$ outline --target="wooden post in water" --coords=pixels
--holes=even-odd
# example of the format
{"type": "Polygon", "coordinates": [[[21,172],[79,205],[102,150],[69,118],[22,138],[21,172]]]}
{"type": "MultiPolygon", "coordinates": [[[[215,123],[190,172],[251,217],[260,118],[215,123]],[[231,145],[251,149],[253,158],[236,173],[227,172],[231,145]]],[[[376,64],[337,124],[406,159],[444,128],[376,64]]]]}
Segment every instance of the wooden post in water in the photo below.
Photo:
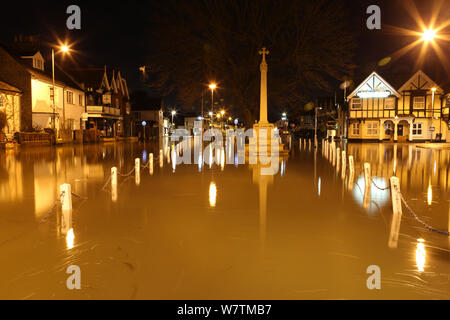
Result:
{"type": "Polygon", "coordinates": [[[391,177],[390,181],[391,185],[391,193],[393,209],[393,213],[396,214],[402,214],[402,205],[400,191],[400,182],[399,178],[394,176],[395,177],[391,177]]]}
{"type": "Polygon", "coordinates": [[[112,167],[114,168],[111,168],[111,197],[113,202],[116,202],[117,200],[117,189],[118,181],[117,172],[118,172],[116,167],[112,167]]]}
{"type": "Polygon", "coordinates": [[[136,185],[139,185],[140,183],[140,160],[141,159],[137,158],[135,160],[135,181],[136,185]]]}
{"type": "Polygon", "coordinates": [[[154,168],[153,170],[154,162],[154,157],[153,153],[150,154],[149,167],[149,171],[150,175],[153,175],[153,172],[154,168]]]}
{"type": "Polygon", "coordinates": [[[398,241],[401,222],[402,212],[402,207],[400,191],[400,179],[394,176],[390,180],[391,190],[391,194],[393,210],[393,215],[392,219],[388,245],[390,248],[394,249],[398,247],[398,241]]]}

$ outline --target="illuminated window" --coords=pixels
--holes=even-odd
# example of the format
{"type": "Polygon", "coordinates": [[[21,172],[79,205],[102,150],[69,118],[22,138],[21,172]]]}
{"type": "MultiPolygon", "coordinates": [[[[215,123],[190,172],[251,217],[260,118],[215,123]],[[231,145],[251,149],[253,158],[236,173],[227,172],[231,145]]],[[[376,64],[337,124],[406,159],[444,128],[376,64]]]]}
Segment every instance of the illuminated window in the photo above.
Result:
{"type": "Polygon", "coordinates": [[[360,110],[362,107],[362,102],[360,98],[353,98],[351,102],[351,109],[356,110],[360,110]]]}
{"type": "Polygon", "coordinates": [[[358,123],[353,123],[352,126],[352,134],[355,135],[359,135],[360,133],[360,124],[358,123]]]}
{"type": "Polygon", "coordinates": [[[378,123],[367,123],[367,135],[377,135],[378,133],[378,123]]]}
{"type": "Polygon", "coordinates": [[[5,105],[4,101],[4,97],[0,96],[0,107],[4,107],[4,103],[5,105]]]}
{"type": "Polygon", "coordinates": [[[390,97],[385,99],[385,109],[395,109],[395,99],[394,97],[390,97]]]}
{"type": "Polygon", "coordinates": [[[425,107],[425,97],[423,96],[415,96],[417,97],[413,97],[413,108],[418,109],[424,109],[425,107]]]}
{"type": "Polygon", "coordinates": [[[422,135],[422,123],[414,123],[413,126],[413,135],[422,135]]]}
{"type": "Polygon", "coordinates": [[[80,94],[79,97],[79,106],[83,106],[83,95],[80,94]]]}

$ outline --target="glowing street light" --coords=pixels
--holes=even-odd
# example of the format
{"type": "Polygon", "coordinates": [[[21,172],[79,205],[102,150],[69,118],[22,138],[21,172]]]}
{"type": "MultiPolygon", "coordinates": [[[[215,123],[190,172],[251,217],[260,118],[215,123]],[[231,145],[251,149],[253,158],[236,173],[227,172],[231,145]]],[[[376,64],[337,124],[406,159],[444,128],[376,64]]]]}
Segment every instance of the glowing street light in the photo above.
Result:
{"type": "Polygon", "coordinates": [[[61,51],[65,53],[67,53],[71,50],[70,49],[67,45],[63,45],[62,47],[61,45],[61,51]]]}
{"type": "Polygon", "coordinates": [[[176,111],[174,109],[171,113],[172,119],[172,127],[174,124],[174,116],[176,115],[176,111]]]}
{"type": "Polygon", "coordinates": [[[436,31],[431,29],[426,29],[422,34],[422,40],[426,41],[427,42],[434,40],[434,39],[436,36],[436,31]]]}

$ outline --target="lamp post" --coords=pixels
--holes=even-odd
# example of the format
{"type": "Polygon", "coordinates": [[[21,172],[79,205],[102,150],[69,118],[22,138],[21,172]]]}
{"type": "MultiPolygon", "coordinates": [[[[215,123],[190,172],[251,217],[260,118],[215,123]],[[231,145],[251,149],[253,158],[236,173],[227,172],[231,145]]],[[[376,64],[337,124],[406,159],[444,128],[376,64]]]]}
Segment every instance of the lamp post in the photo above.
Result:
{"type": "Polygon", "coordinates": [[[211,83],[209,86],[209,87],[211,91],[211,107],[212,107],[211,109],[213,113],[214,111],[214,91],[217,87],[218,86],[214,83],[211,83]]]}
{"type": "MultiPolygon", "coordinates": [[[[55,115],[56,108],[55,99],[55,55],[54,48],[52,48],[52,93],[53,113],[52,128],[54,131],[55,127],[55,120],[56,122],[55,115]]],[[[68,53],[71,49],[66,45],[60,46],[60,50],[64,53],[68,53]]],[[[63,127],[65,124],[65,105],[63,102],[63,127]]],[[[63,90],[63,100],[64,98],[64,88],[63,90]]]]}
{"type": "Polygon", "coordinates": [[[176,115],[176,111],[174,109],[171,113],[172,119],[172,129],[173,131],[174,123],[174,116],[176,115]]]}

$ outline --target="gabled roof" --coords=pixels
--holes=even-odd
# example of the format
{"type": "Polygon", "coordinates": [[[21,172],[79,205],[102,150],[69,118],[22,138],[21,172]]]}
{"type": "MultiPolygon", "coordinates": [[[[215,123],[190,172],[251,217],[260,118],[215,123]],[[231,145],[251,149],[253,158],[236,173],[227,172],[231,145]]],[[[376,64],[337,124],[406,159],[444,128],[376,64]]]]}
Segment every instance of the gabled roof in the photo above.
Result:
{"type": "Polygon", "coordinates": [[[392,95],[399,97],[401,97],[401,95],[386,81],[377,73],[374,71],[349,95],[347,99],[350,99],[357,95],[360,91],[367,92],[388,91],[392,95]]]}
{"type": "Polygon", "coordinates": [[[19,89],[5,82],[1,81],[0,82],[0,91],[6,91],[16,93],[20,93],[23,92],[19,89]]]}
{"type": "Polygon", "coordinates": [[[89,88],[95,90],[101,89],[103,86],[108,92],[110,89],[109,82],[106,76],[105,69],[103,68],[82,68],[76,69],[71,71],[71,72],[77,80],[79,82],[83,84],[85,88],[89,88]]]}
{"type": "Polygon", "coordinates": [[[436,88],[436,92],[440,94],[444,93],[443,92],[442,88],[440,87],[432,80],[421,70],[419,70],[408,80],[403,84],[403,86],[397,91],[401,92],[413,90],[424,90],[428,91],[432,89],[432,88],[436,88]]]}
{"type": "MultiPolygon", "coordinates": [[[[44,71],[34,68],[30,66],[24,61],[22,53],[8,47],[4,45],[0,45],[0,47],[22,66],[24,70],[28,72],[31,76],[48,82],[53,82],[51,62],[45,61],[47,66],[44,71]]],[[[55,84],[62,86],[66,86],[71,87],[75,89],[82,90],[79,84],[75,81],[73,77],[63,70],[59,65],[55,63],[55,84]]],[[[42,56],[39,50],[29,52],[34,52],[34,56],[38,53],[42,56]]]]}

